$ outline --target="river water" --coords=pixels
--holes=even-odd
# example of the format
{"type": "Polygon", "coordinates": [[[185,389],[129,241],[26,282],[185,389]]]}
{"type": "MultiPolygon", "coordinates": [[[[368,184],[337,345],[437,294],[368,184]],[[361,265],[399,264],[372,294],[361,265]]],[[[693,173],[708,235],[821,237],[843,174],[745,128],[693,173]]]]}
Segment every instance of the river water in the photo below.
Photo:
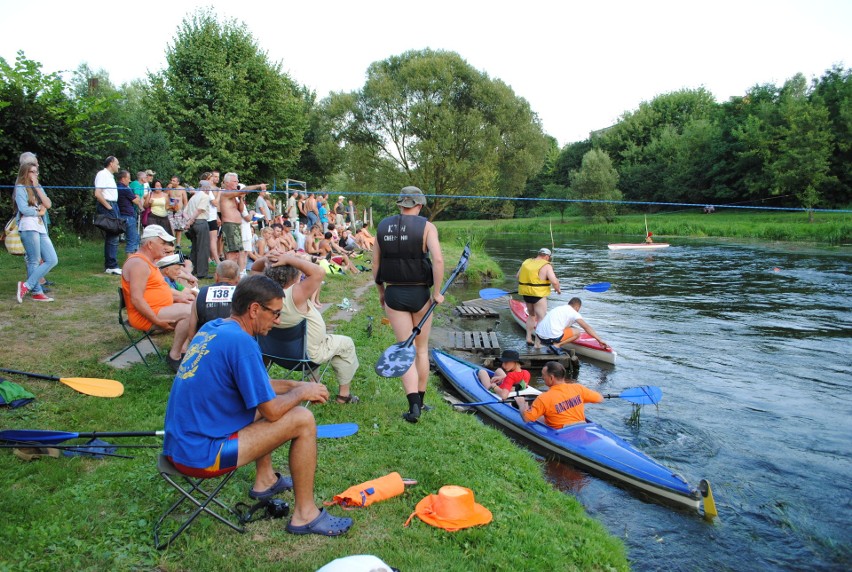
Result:
{"type": "MultiPolygon", "coordinates": [[[[643,408],[639,429],[629,426],[630,404],[616,399],[588,407],[586,414],[696,484],[702,477],[711,481],[720,517],[711,525],[697,515],[642,500],[637,494],[557,463],[545,463],[546,476],[559,488],[577,497],[590,513],[624,541],[634,570],[852,570],[852,357],[852,252],[848,249],[823,249],[811,246],[708,240],[674,240],[671,248],[650,252],[610,252],[605,237],[556,239],[554,266],[564,294],[550,298],[550,307],[579,295],[583,301],[582,315],[619,354],[615,367],[582,358],[580,382],[605,394],[640,385],[657,385],[663,390],[662,404],[643,408]],[[583,292],[582,285],[608,281],[613,287],[606,293],[583,292]]],[[[523,236],[489,238],[485,248],[510,278],[495,286],[514,291],[513,277],[521,261],[545,246],[523,236]]],[[[505,310],[496,326],[502,347],[526,351],[522,332],[505,310]]]]}

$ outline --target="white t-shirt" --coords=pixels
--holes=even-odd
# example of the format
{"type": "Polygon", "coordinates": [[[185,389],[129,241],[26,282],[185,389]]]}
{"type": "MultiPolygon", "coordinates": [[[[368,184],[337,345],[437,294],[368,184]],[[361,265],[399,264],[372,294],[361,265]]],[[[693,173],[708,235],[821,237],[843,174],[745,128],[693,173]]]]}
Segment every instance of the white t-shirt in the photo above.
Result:
{"type": "Polygon", "coordinates": [[[217,218],[218,210],[213,202],[217,197],[216,193],[219,191],[207,191],[208,196],[210,200],[209,206],[209,210],[207,218],[208,221],[215,221],[217,218]]]}
{"type": "Polygon", "coordinates": [[[97,173],[94,183],[95,188],[103,190],[102,195],[104,200],[111,202],[117,202],[118,198],[117,185],[113,174],[106,167],[97,173]]]}
{"type": "Polygon", "coordinates": [[[546,339],[561,339],[566,328],[570,327],[583,317],[568,304],[554,308],[546,313],[546,317],[536,326],[535,333],[540,337],[546,339]]]}

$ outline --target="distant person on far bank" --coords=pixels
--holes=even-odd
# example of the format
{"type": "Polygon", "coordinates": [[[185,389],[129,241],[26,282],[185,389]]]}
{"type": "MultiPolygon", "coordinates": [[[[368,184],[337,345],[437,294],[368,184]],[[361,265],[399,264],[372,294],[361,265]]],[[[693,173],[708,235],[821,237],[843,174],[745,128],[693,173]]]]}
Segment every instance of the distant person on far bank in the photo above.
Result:
{"type": "MultiPolygon", "coordinates": [[[[432,301],[439,304],[445,300],[441,292],[444,273],[444,261],[436,227],[420,214],[426,202],[425,194],[417,187],[407,186],[402,189],[397,201],[401,213],[387,217],[379,223],[373,255],[373,275],[378,288],[380,303],[384,308],[398,342],[406,341],[426,313],[432,301]]],[[[416,354],[414,362],[407,372],[401,376],[409,407],[403,418],[410,423],[417,423],[424,406],[424,400],[429,374],[428,345],[432,319],[431,314],[414,340],[416,354]]]]}
{"type": "Polygon", "coordinates": [[[547,312],[547,298],[550,294],[552,288],[559,294],[561,294],[560,284],[554,272],[552,264],[552,253],[550,249],[541,248],[536,257],[525,260],[522,264],[517,274],[519,285],[518,292],[523,298],[527,306],[528,316],[526,323],[526,343],[529,347],[535,344],[534,333],[537,325],[545,316],[547,312]]]}

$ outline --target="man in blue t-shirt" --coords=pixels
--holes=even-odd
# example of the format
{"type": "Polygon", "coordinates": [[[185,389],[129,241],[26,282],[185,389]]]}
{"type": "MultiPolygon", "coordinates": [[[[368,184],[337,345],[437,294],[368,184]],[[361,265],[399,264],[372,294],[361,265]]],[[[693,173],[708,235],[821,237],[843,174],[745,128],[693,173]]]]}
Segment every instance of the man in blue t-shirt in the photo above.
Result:
{"type": "Polygon", "coordinates": [[[286,531],[296,534],[318,534],[333,536],[345,533],[351,526],[352,519],[334,517],[315,505],[313,488],[317,457],[316,424],[312,413],[299,403],[306,402],[325,403],[330,394],[323,384],[269,379],[255,336],[264,335],[279,321],[284,293],[280,286],[265,276],[256,275],[243,279],[232,294],[231,318],[215,320],[204,325],[192,340],[172,386],[166,411],[164,453],[180,471],[187,475],[208,478],[223,474],[254,461],[256,465],[256,480],[248,495],[255,499],[267,499],[292,487],[296,506],[286,531]],[[273,471],[271,452],[290,440],[289,461],[292,479],[273,471]]]}

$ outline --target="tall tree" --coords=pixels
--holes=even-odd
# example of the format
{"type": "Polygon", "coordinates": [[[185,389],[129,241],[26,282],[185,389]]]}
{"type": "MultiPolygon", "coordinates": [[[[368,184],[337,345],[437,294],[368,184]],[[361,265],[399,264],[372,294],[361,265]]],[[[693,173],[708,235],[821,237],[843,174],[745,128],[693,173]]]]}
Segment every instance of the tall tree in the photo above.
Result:
{"type": "Polygon", "coordinates": [[[581,211],[589,218],[610,222],[614,219],[617,212],[617,206],[616,202],[622,200],[622,195],[618,188],[619,176],[606,152],[598,149],[593,149],[584,155],[580,169],[571,173],[571,187],[577,198],[587,201],[580,204],[581,211]]]}
{"type": "Polygon", "coordinates": [[[296,165],[305,146],[304,138],[308,125],[308,105],[301,90],[281,69],[281,63],[271,63],[266,53],[261,51],[244,25],[233,21],[219,22],[210,9],[198,11],[184,20],[166,54],[167,68],[159,73],[150,75],[151,91],[147,101],[153,114],[169,135],[174,158],[188,172],[197,174],[211,168],[239,171],[245,180],[272,181],[274,177],[285,178],[296,165]]]}
{"type": "MultiPolygon", "coordinates": [[[[509,197],[522,195],[527,178],[537,172],[543,161],[547,146],[539,121],[525,100],[519,97],[505,84],[473,68],[456,53],[428,50],[412,51],[374,63],[369,67],[365,86],[358,93],[334,95],[349,105],[337,105],[337,132],[346,145],[367,147],[380,158],[393,162],[408,184],[416,185],[437,198],[430,200],[432,218],[457,204],[453,197],[497,194],[509,197]]],[[[501,206],[485,201],[474,201],[465,205],[483,212],[500,212],[501,206]]]]}

